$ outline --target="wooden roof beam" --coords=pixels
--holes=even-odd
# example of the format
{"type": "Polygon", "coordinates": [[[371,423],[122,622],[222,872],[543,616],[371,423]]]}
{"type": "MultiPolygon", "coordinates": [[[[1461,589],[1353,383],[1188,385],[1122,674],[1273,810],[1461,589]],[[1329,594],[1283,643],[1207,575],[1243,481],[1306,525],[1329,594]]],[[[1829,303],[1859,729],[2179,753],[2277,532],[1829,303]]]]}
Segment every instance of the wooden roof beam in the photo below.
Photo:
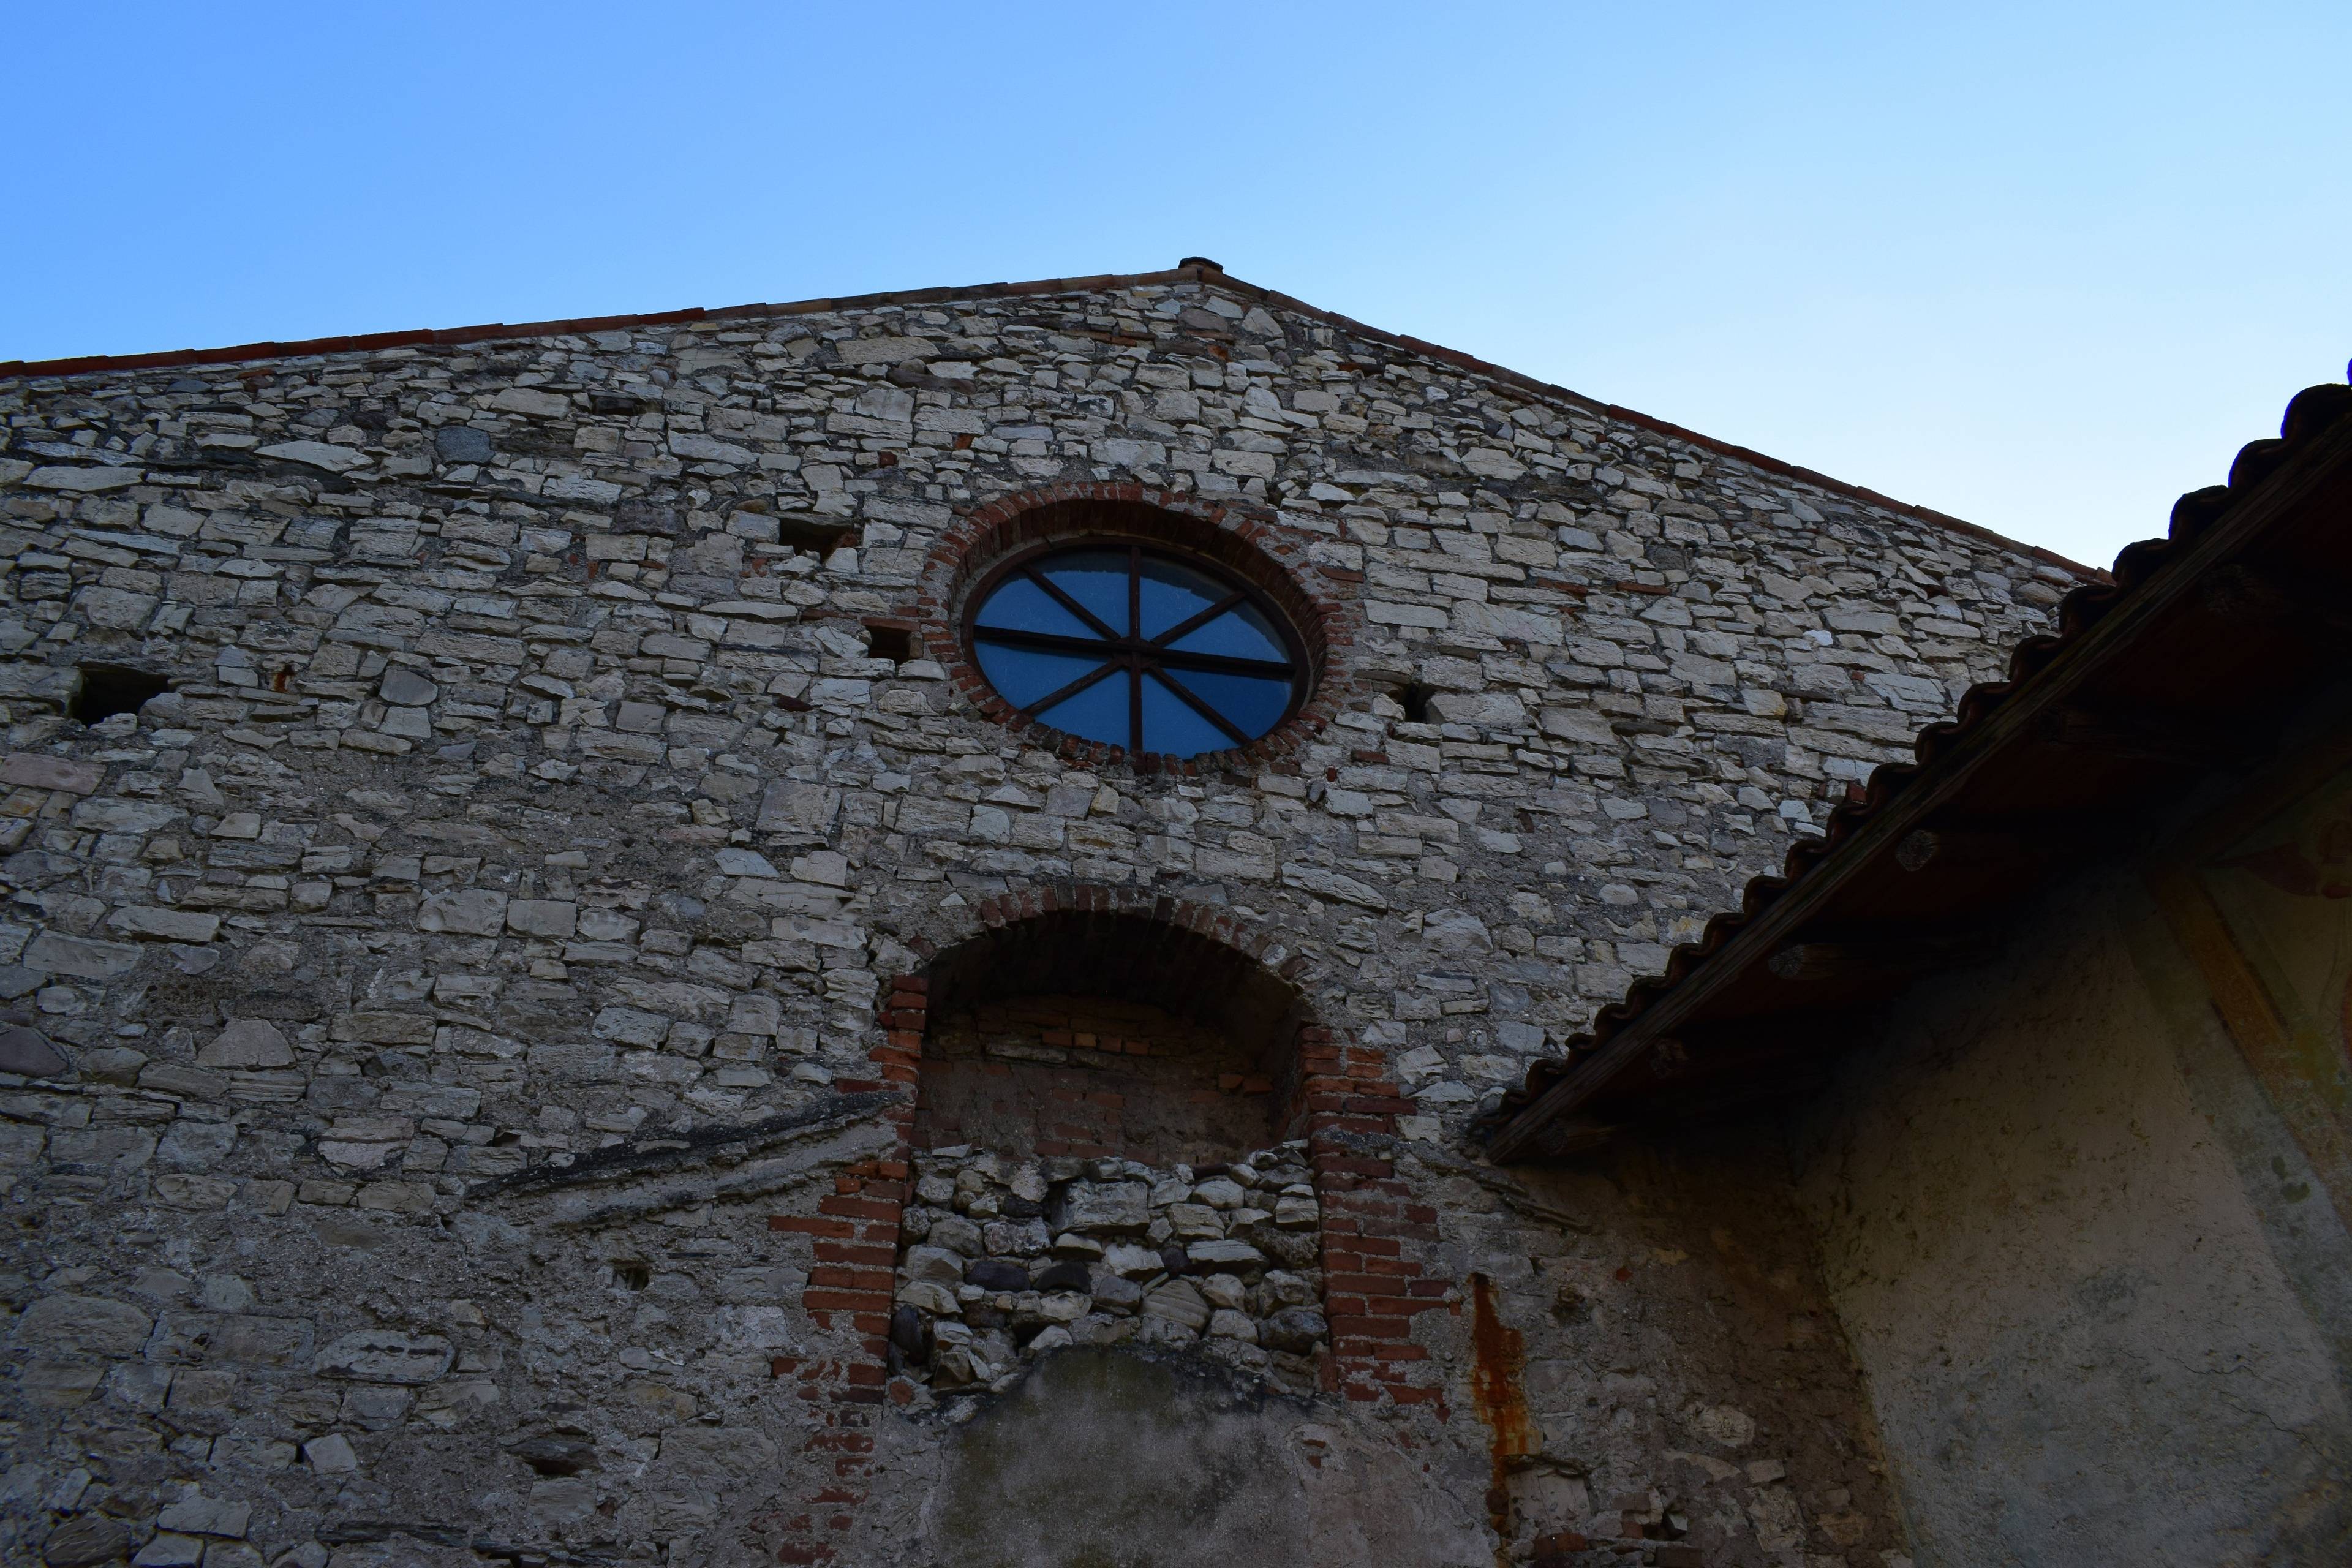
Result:
{"type": "Polygon", "coordinates": [[[2239,718],[2177,711],[2069,704],[2048,714],[2032,737],[2045,745],[2128,762],[2198,769],[2209,768],[2220,755],[2253,748],[2263,739],[2260,731],[2239,718]]]}
{"type": "Polygon", "coordinates": [[[1780,981],[1805,984],[1832,984],[1896,988],[1927,971],[1972,963],[1992,954],[1998,944],[1990,932],[1898,934],[1848,941],[1805,940],[1783,945],[1766,961],[1766,970],[1780,981]]]}

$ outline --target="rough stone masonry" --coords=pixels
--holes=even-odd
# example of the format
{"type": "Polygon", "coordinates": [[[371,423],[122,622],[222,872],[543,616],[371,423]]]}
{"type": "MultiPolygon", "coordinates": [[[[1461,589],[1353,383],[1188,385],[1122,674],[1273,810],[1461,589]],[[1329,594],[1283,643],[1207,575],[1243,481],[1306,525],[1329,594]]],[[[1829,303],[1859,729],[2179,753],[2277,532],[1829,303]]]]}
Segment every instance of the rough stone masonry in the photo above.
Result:
{"type": "Polygon", "coordinates": [[[2043,619],[2070,570],[1991,536],[1268,294],[1196,263],[1169,273],[46,373],[0,378],[2,844],[0,1171],[6,1178],[0,1558],[52,1564],[783,1563],[1606,1563],[1898,1565],[1907,1559],[1866,1408],[1770,1152],[1710,1138],[1569,1171],[1492,1169],[1463,1135],[1480,1102],[1646,971],[2043,619]],[[1087,515],[1129,518],[1255,565],[1318,650],[1316,696],[1292,724],[1247,750],[1160,766],[1007,720],[960,656],[956,595],[991,553],[1087,515]],[[1205,1023],[1263,1060],[1267,1137],[1225,1150],[1037,1153],[1038,1124],[924,1138],[916,1112],[935,1012],[991,1005],[975,944],[1019,939],[1039,954],[1078,930],[1103,952],[1194,954],[1201,994],[1265,994],[1251,1020],[1205,1023]]]}

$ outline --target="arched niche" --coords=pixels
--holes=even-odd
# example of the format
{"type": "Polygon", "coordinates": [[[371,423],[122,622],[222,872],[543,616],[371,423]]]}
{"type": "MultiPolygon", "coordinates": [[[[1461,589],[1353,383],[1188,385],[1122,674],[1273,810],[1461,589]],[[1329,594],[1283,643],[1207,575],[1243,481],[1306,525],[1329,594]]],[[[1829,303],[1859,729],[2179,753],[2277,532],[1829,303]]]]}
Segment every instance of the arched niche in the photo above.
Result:
{"type": "Polygon", "coordinates": [[[931,964],[929,1023],[919,1075],[914,1141],[918,1149],[971,1143],[1015,1159],[1066,1156],[1125,1158],[1157,1166],[1219,1164],[1293,1136],[1297,1032],[1311,1018],[1297,988],[1237,949],[1184,926],[1130,912],[1053,911],[984,931],[942,954],[931,964]]]}
{"type": "Polygon", "coordinates": [[[1203,911],[1165,903],[1139,910],[1040,910],[982,931],[936,958],[924,976],[927,1004],[890,1339],[891,1368],[937,1397],[983,1385],[1003,1390],[1050,1352],[1133,1344],[1191,1352],[1300,1394],[1320,1386],[1330,1340],[1322,1298],[1320,1200],[1307,1141],[1302,1040],[1330,1049],[1295,984],[1223,937],[1226,924],[1203,911]]]}

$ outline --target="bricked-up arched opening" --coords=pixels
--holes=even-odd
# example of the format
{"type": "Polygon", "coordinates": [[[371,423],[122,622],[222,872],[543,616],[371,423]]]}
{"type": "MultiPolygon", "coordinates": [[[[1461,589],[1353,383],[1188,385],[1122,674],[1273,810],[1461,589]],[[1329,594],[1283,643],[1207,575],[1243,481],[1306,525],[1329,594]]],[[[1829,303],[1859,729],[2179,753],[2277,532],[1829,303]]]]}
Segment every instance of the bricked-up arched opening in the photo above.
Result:
{"type": "Polygon", "coordinates": [[[1296,987],[1243,953],[1195,931],[1129,912],[1054,911],[983,932],[940,957],[931,969],[930,1007],[919,1080],[914,1142],[919,1149],[971,1143],[1016,1159],[1071,1156],[1123,1158],[1158,1166],[1220,1164],[1290,1137],[1298,1081],[1297,1038],[1312,1021],[1296,987]]]}
{"type": "Polygon", "coordinates": [[[987,926],[893,989],[894,1051],[908,1052],[917,1084],[887,1355],[912,1399],[1010,1384],[1034,1358],[1067,1346],[1181,1348],[1301,1394],[1336,1376],[1324,1300],[1322,1177],[1309,1140],[1347,1096],[1332,1094],[1338,1051],[1292,978],[1301,961],[1215,911],[1097,889],[1044,890],[982,906],[987,926]]]}

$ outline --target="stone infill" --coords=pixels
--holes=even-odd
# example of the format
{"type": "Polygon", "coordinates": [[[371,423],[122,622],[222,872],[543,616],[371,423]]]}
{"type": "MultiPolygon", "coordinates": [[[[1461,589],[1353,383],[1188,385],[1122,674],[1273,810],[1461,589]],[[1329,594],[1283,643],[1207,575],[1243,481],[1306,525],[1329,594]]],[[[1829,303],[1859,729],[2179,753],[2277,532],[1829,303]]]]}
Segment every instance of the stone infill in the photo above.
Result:
{"type": "Polygon", "coordinates": [[[890,1355],[893,1368],[939,1392],[1010,1386],[1030,1359],[1067,1345],[1135,1344],[1192,1351],[1300,1394],[1315,1390],[1328,1337],[1318,1259],[1320,1214],[1304,1142],[1291,1142],[1223,1166],[1155,1168],[1131,1160],[1056,1157],[1019,1163],[961,1144],[915,1155],[915,1202],[905,1211],[890,1355]]]}

